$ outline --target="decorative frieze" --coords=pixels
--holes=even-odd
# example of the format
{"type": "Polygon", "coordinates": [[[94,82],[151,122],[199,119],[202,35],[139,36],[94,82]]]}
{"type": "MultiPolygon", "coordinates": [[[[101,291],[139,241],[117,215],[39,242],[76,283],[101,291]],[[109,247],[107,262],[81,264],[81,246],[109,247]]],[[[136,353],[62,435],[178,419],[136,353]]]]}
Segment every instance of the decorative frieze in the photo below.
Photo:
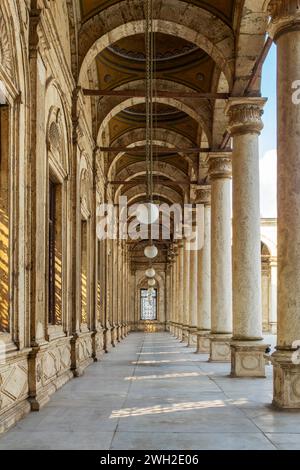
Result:
{"type": "Polygon", "coordinates": [[[232,135],[254,133],[259,134],[263,128],[263,123],[262,118],[263,112],[263,108],[266,102],[266,98],[256,98],[248,97],[246,98],[231,98],[228,103],[226,111],[229,118],[228,131],[232,135]]]}
{"type": "Polygon", "coordinates": [[[0,17],[0,63],[1,65],[11,78],[12,74],[13,66],[11,51],[12,53],[11,48],[7,27],[3,16],[1,14],[0,17]]]}

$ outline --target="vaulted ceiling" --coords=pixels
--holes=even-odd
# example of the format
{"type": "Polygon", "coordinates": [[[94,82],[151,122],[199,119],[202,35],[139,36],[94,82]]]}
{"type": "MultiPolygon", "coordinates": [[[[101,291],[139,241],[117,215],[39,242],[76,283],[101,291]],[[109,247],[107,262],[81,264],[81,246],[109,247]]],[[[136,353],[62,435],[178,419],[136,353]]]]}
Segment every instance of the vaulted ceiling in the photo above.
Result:
{"type": "MultiPolygon", "coordinates": [[[[265,2],[260,0],[153,0],[155,57],[154,72],[154,139],[156,147],[176,147],[217,148],[221,143],[227,125],[224,113],[225,100],[184,98],[183,93],[213,93],[222,92],[240,94],[245,89],[257,57],[263,46],[267,13],[262,11],[260,17],[257,12],[265,2]],[[171,91],[177,95],[173,98],[156,96],[157,91],[171,91]]],[[[80,0],[81,28],[79,37],[80,79],[87,85],[87,75],[92,86],[107,92],[124,90],[145,91],[145,2],[141,0],[80,0]]],[[[146,119],[145,98],[132,94],[132,97],[106,96],[91,98],[95,138],[99,146],[117,148],[121,151],[103,152],[103,157],[107,163],[106,167],[109,191],[113,199],[120,194],[133,196],[136,190],[135,202],[144,200],[146,192],[145,132],[146,119]]],[[[160,151],[154,153],[154,167],[157,192],[156,197],[171,203],[176,199],[182,203],[189,200],[190,186],[184,182],[203,184],[207,183],[207,172],[205,166],[206,152],[168,152],[160,151]]]]}

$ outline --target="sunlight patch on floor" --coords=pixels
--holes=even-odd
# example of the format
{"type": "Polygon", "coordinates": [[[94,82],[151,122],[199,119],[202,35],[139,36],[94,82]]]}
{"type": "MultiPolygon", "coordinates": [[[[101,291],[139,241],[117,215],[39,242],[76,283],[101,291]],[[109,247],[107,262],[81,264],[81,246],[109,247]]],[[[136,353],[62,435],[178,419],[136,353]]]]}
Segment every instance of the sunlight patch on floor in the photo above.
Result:
{"type": "Polygon", "coordinates": [[[155,364],[172,363],[176,363],[181,362],[179,363],[186,362],[200,362],[199,359],[176,359],[174,360],[158,360],[140,361],[134,361],[131,363],[135,365],[150,364],[155,364]]]}
{"type": "Polygon", "coordinates": [[[110,419],[114,419],[130,417],[137,416],[152,415],[169,413],[198,410],[202,409],[215,408],[226,407],[225,403],[221,400],[212,400],[210,401],[189,402],[181,403],[177,403],[170,405],[156,405],[151,407],[139,408],[128,408],[117,410],[112,411],[110,419]]]}
{"type": "Polygon", "coordinates": [[[177,373],[158,375],[157,374],[153,375],[141,376],[125,377],[124,380],[129,381],[147,380],[158,379],[182,378],[191,377],[197,377],[205,375],[202,373],[196,372],[192,372],[190,373],[177,373]]]}

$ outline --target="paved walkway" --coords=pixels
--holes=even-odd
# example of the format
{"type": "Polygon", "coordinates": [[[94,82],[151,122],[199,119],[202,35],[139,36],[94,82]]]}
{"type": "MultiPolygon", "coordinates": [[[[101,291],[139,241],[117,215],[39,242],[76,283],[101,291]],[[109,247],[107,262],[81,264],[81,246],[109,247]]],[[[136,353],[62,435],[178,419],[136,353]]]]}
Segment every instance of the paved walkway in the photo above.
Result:
{"type": "Polygon", "coordinates": [[[228,377],[229,364],[208,364],[206,355],[198,355],[167,333],[148,334],[133,333],[101,361],[88,368],[83,377],[71,381],[55,394],[48,405],[40,413],[32,413],[0,439],[0,449],[145,449],[166,450],[170,449],[189,450],[196,449],[300,449],[300,413],[274,411],[269,407],[272,397],[271,367],[268,366],[268,379],[233,379],[228,377]]]}

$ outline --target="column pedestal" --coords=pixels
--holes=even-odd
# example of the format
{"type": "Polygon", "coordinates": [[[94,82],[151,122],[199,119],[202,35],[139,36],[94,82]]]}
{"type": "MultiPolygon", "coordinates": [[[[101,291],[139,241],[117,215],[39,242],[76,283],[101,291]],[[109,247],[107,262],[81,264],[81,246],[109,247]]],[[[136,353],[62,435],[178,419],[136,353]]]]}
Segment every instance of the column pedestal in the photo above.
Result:
{"type": "Polygon", "coordinates": [[[180,324],[178,326],[178,338],[181,342],[182,340],[182,330],[183,326],[184,325],[180,324]]]}
{"type": "Polygon", "coordinates": [[[188,343],[189,341],[189,328],[185,326],[182,329],[182,338],[181,342],[188,343]]]}
{"type": "Polygon", "coordinates": [[[243,341],[241,342],[232,342],[230,346],[231,346],[231,377],[250,377],[265,378],[265,358],[264,356],[267,345],[259,343],[256,343],[243,341]]]}
{"type": "Polygon", "coordinates": [[[209,362],[231,362],[231,351],[230,344],[231,334],[213,334],[209,336],[210,342],[210,355],[209,362]]]}
{"type": "Polygon", "coordinates": [[[210,352],[210,331],[199,331],[198,329],[197,334],[197,348],[196,353],[202,353],[209,354],[210,352]]]}
{"type": "Polygon", "coordinates": [[[193,327],[189,328],[189,335],[188,342],[188,346],[193,347],[197,347],[197,327],[193,327]]]}
{"type": "Polygon", "coordinates": [[[300,356],[298,352],[284,351],[278,350],[272,355],[273,373],[273,405],[278,408],[295,409],[300,409],[300,356]]]}

